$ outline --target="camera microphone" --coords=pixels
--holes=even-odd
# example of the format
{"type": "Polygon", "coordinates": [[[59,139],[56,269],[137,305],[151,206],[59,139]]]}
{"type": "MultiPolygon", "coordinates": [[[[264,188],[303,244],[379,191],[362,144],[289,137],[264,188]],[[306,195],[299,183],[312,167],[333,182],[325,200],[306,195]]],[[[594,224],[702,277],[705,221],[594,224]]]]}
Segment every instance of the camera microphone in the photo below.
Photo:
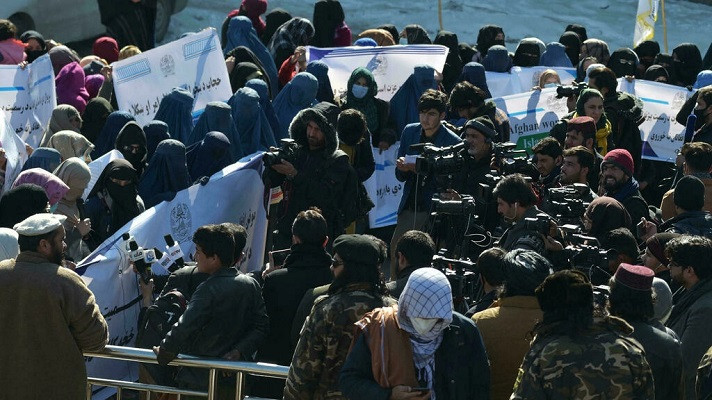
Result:
{"type": "MultiPolygon", "coordinates": [[[[146,283],[150,282],[151,277],[151,271],[150,262],[146,262],[145,258],[146,256],[144,249],[138,246],[137,242],[135,240],[131,239],[129,243],[130,252],[129,255],[130,260],[132,261],[142,279],[146,283]]],[[[155,254],[152,250],[149,256],[150,257],[155,260],[155,254]]]]}
{"type": "Polygon", "coordinates": [[[184,255],[181,248],[179,243],[176,243],[170,234],[163,236],[167,246],[166,248],[169,256],[173,261],[179,268],[184,266],[184,261],[183,257],[184,255]]]}

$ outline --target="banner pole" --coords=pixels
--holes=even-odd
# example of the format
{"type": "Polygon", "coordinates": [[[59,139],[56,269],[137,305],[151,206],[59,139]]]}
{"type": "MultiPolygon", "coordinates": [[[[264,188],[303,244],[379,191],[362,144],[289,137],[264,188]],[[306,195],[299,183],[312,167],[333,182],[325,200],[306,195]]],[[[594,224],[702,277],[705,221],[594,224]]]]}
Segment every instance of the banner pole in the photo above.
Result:
{"type": "Polygon", "coordinates": [[[662,16],[663,27],[664,45],[665,53],[668,53],[668,48],[667,29],[666,25],[665,8],[665,1],[661,0],[662,16]]]}
{"type": "Polygon", "coordinates": [[[440,30],[443,30],[443,26],[442,11],[442,0],[438,0],[438,14],[440,30]]]}

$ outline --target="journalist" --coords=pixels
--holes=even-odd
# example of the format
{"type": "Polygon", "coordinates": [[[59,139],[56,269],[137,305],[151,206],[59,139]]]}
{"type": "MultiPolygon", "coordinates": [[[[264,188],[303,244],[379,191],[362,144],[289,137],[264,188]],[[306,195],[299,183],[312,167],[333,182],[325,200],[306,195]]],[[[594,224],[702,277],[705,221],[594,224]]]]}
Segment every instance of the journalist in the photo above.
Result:
{"type": "Polygon", "coordinates": [[[530,184],[521,174],[514,174],[503,177],[496,185],[493,194],[497,202],[497,210],[509,227],[499,240],[497,245],[508,251],[516,249],[534,250],[540,254],[545,254],[545,243],[540,233],[547,233],[548,229],[535,230],[531,223],[535,220],[535,225],[544,223],[548,226],[551,219],[549,215],[542,212],[535,204],[538,200],[530,184]]]}
{"type": "Polygon", "coordinates": [[[560,183],[565,186],[577,184],[585,184],[589,186],[588,190],[583,193],[581,198],[584,202],[589,203],[598,197],[590,187],[588,179],[590,171],[594,169],[594,155],[590,150],[582,146],[577,146],[564,150],[563,155],[563,161],[560,173],[560,183]]]}
{"type": "Polygon", "coordinates": [[[598,152],[595,146],[596,128],[595,122],[592,117],[585,116],[581,116],[568,120],[566,136],[564,142],[564,149],[570,149],[577,146],[582,146],[591,151],[594,156],[594,163],[592,168],[588,172],[588,183],[595,192],[598,188],[598,183],[600,171],[600,166],[603,160],[603,156],[598,152]]]}

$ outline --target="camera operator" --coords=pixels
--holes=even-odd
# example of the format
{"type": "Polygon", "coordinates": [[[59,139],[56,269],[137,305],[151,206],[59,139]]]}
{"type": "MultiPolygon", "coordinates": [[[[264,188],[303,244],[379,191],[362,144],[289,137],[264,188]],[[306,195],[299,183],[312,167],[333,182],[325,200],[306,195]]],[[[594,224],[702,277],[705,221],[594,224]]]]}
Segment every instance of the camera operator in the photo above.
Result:
{"type": "Polygon", "coordinates": [[[547,137],[538,142],[532,149],[534,156],[534,162],[540,175],[539,182],[542,187],[546,189],[560,186],[558,181],[562,160],[562,148],[559,142],[555,139],[551,137],[547,137]]]}
{"type": "Polygon", "coordinates": [[[476,313],[487,309],[493,304],[501,290],[505,278],[504,265],[503,267],[504,259],[507,253],[504,249],[497,247],[492,247],[482,252],[477,259],[477,271],[478,271],[483,294],[466,313],[466,316],[471,317],[476,313]]]}
{"type": "Polygon", "coordinates": [[[396,251],[398,266],[398,271],[397,276],[392,279],[385,285],[392,297],[399,298],[412,272],[420,268],[427,267],[431,267],[431,263],[435,252],[435,244],[432,239],[427,233],[416,230],[406,231],[396,245],[396,251]]]}
{"type": "Polygon", "coordinates": [[[598,189],[598,183],[600,171],[600,166],[603,160],[603,156],[599,153],[594,145],[595,143],[596,127],[593,118],[586,116],[582,116],[568,120],[566,136],[564,142],[564,149],[569,149],[578,146],[582,146],[589,150],[594,156],[594,162],[592,168],[589,169],[587,178],[589,186],[595,191],[598,189]]]}
{"type": "MultiPolygon", "coordinates": [[[[505,142],[509,141],[510,135],[510,125],[507,113],[496,107],[495,103],[490,100],[486,100],[488,97],[484,91],[467,81],[463,81],[455,85],[450,94],[449,103],[449,107],[462,119],[467,122],[473,119],[485,116],[493,123],[496,137],[492,139],[496,142],[505,142]]],[[[460,130],[464,130],[468,126],[464,125],[460,130]]]]}
{"type": "Polygon", "coordinates": [[[396,276],[396,256],[395,251],[397,242],[406,231],[413,229],[422,230],[429,218],[432,197],[436,190],[436,184],[432,177],[425,178],[415,173],[415,163],[406,163],[405,156],[419,154],[418,150],[409,148],[414,144],[423,143],[429,143],[437,147],[450,146],[461,142],[461,139],[441,123],[445,116],[447,108],[445,93],[430,89],[425,91],[418,101],[419,123],[410,124],[405,127],[401,136],[396,165],[396,177],[399,181],[404,182],[403,195],[399,205],[397,223],[390,245],[391,258],[390,265],[390,276],[396,276]]]}
{"type": "Polygon", "coordinates": [[[296,115],[289,128],[290,135],[296,144],[289,155],[279,163],[270,166],[270,180],[273,187],[281,184],[286,198],[280,203],[279,218],[274,238],[274,249],[288,248],[291,244],[291,226],[297,214],[312,207],[318,207],[322,212],[328,226],[328,235],[331,240],[341,234],[351,221],[346,221],[344,216],[346,212],[356,206],[358,179],[346,153],[338,149],[338,139],[334,125],[328,120],[327,115],[334,106],[330,103],[322,102],[313,107],[301,111],[296,115]]]}
{"type": "Polygon", "coordinates": [[[581,198],[585,203],[589,203],[598,197],[590,188],[588,180],[590,171],[594,169],[594,156],[588,148],[581,146],[574,146],[563,151],[563,162],[560,171],[560,177],[559,181],[563,186],[579,183],[589,185],[589,189],[581,198]]]}
{"type": "Polygon", "coordinates": [[[546,247],[540,231],[533,229],[525,218],[536,219],[538,224],[544,222],[548,225],[551,217],[540,210],[535,204],[538,200],[532,188],[523,175],[519,174],[514,174],[503,177],[497,184],[493,192],[497,202],[497,211],[510,226],[498,241],[497,246],[501,247],[508,251],[519,249],[532,250],[544,255],[546,247]]]}

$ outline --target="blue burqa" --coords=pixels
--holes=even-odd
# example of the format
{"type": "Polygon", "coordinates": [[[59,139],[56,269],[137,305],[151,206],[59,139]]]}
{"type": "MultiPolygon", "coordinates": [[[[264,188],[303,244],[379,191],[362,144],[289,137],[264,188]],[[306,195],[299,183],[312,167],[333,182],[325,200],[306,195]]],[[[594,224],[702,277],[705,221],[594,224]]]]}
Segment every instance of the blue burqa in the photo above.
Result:
{"type": "Polygon", "coordinates": [[[209,177],[223,168],[233,163],[234,161],[230,152],[230,140],[222,133],[213,131],[208,133],[203,140],[188,147],[186,151],[187,165],[191,180],[194,182],[200,178],[205,176],[209,177]]]}
{"type": "Polygon", "coordinates": [[[239,46],[244,46],[250,49],[258,58],[269,77],[271,84],[273,93],[277,93],[278,89],[278,72],[274,60],[266,47],[259,38],[249,18],[242,16],[235,16],[229,22],[224,53],[226,54],[231,50],[239,46]]]}
{"type": "Polygon", "coordinates": [[[316,77],[319,83],[316,99],[320,102],[324,101],[334,103],[334,95],[328,74],[329,68],[327,64],[320,60],[316,60],[308,63],[306,71],[310,73],[316,77]]]}
{"type": "Polygon", "coordinates": [[[168,139],[161,142],[156,149],[139,184],[138,191],[140,196],[144,201],[146,209],[150,208],[165,200],[169,200],[173,199],[178,191],[185,189],[190,186],[191,182],[186,162],[186,150],[184,145],[179,141],[172,139],[168,139]]]}
{"type": "Polygon", "coordinates": [[[571,61],[566,52],[566,47],[562,44],[558,42],[552,42],[546,45],[546,49],[540,58],[540,66],[573,68],[571,61]]]}
{"type": "Polygon", "coordinates": [[[390,116],[394,123],[397,134],[399,136],[407,124],[414,123],[419,121],[419,114],[417,105],[420,97],[427,89],[437,89],[437,83],[434,78],[434,69],[426,65],[419,65],[414,68],[414,72],[409,76],[399,90],[395,93],[390,102],[390,116]]]}
{"type": "Polygon", "coordinates": [[[238,90],[231,98],[228,103],[231,106],[233,118],[241,141],[241,147],[245,154],[251,154],[257,151],[266,150],[271,146],[277,146],[273,133],[265,115],[261,108],[259,95],[255,90],[245,87],[238,90]]]}
{"type": "Polygon", "coordinates": [[[316,96],[318,89],[318,79],[308,72],[300,72],[280,91],[273,103],[276,115],[279,122],[279,132],[274,132],[276,141],[289,137],[289,126],[292,120],[297,114],[301,110],[308,108],[317,103],[316,96]]]}
{"type": "Polygon", "coordinates": [[[279,123],[276,116],[269,93],[269,91],[266,82],[260,79],[250,79],[244,86],[256,91],[260,97],[260,105],[268,121],[274,136],[274,133],[279,131],[279,123]]]}
{"type": "Polygon", "coordinates": [[[143,130],[146,136],[147,146],[147,160],[150,160],[155,151],[156,148],[161,141],[171,138],[168,125],[164,121],[153,120],[144,126],[143,130]]]}
{"type": "Polygon", "coordinates": [[[91,159],[95,160],[105,154],[114,149],[117,136],[126,123],[136,120],[129,112],[119,110],[111,113],[108,117],[99,135],[95,144],[96,146],[91,155],[91,159]]]}
{"type": "Polygon", "coordinates": [[[192,127],[192,113],[194,98],[190,91],[180,88],[174,88],[171,92],[162,99],[156,114],[153,120],[164,121],[168,126],[168,131],[172,138],[184,143],[188,140],[192,127]]]}
{"type": "Polygon", "coordinates": [[[31,168],[40,168],[52,173],[59,165],[62,161],[60,153],[56,149],[44,147],[39,147],[34,150],[29,158],[25,162],[21,171],[24,171],[31,168]]]}
{"type": "Polygon", "coordinates": [[[487,94],[487,99],[492,97],[487,85],[485,72],[485,68],[482,64],[475,62],[469,62],[464,66],[459,78],[458,77],[458,82],[466,81],[481,89],[487,94]]]}
{"type": "Polygon", "coordinates": [[[240,137],[237,131],[232,115],[232,109],[225,102],[216,101],[214,102],[209,102],[197,122],[191,133],[188,141],[186,142],[188,146],[201,141],[209,132],[214,131],[223,133],[229,140],[231,144],[231,152],[233,159],[238,160],[245,155],[241,147],[240,137]]]}

